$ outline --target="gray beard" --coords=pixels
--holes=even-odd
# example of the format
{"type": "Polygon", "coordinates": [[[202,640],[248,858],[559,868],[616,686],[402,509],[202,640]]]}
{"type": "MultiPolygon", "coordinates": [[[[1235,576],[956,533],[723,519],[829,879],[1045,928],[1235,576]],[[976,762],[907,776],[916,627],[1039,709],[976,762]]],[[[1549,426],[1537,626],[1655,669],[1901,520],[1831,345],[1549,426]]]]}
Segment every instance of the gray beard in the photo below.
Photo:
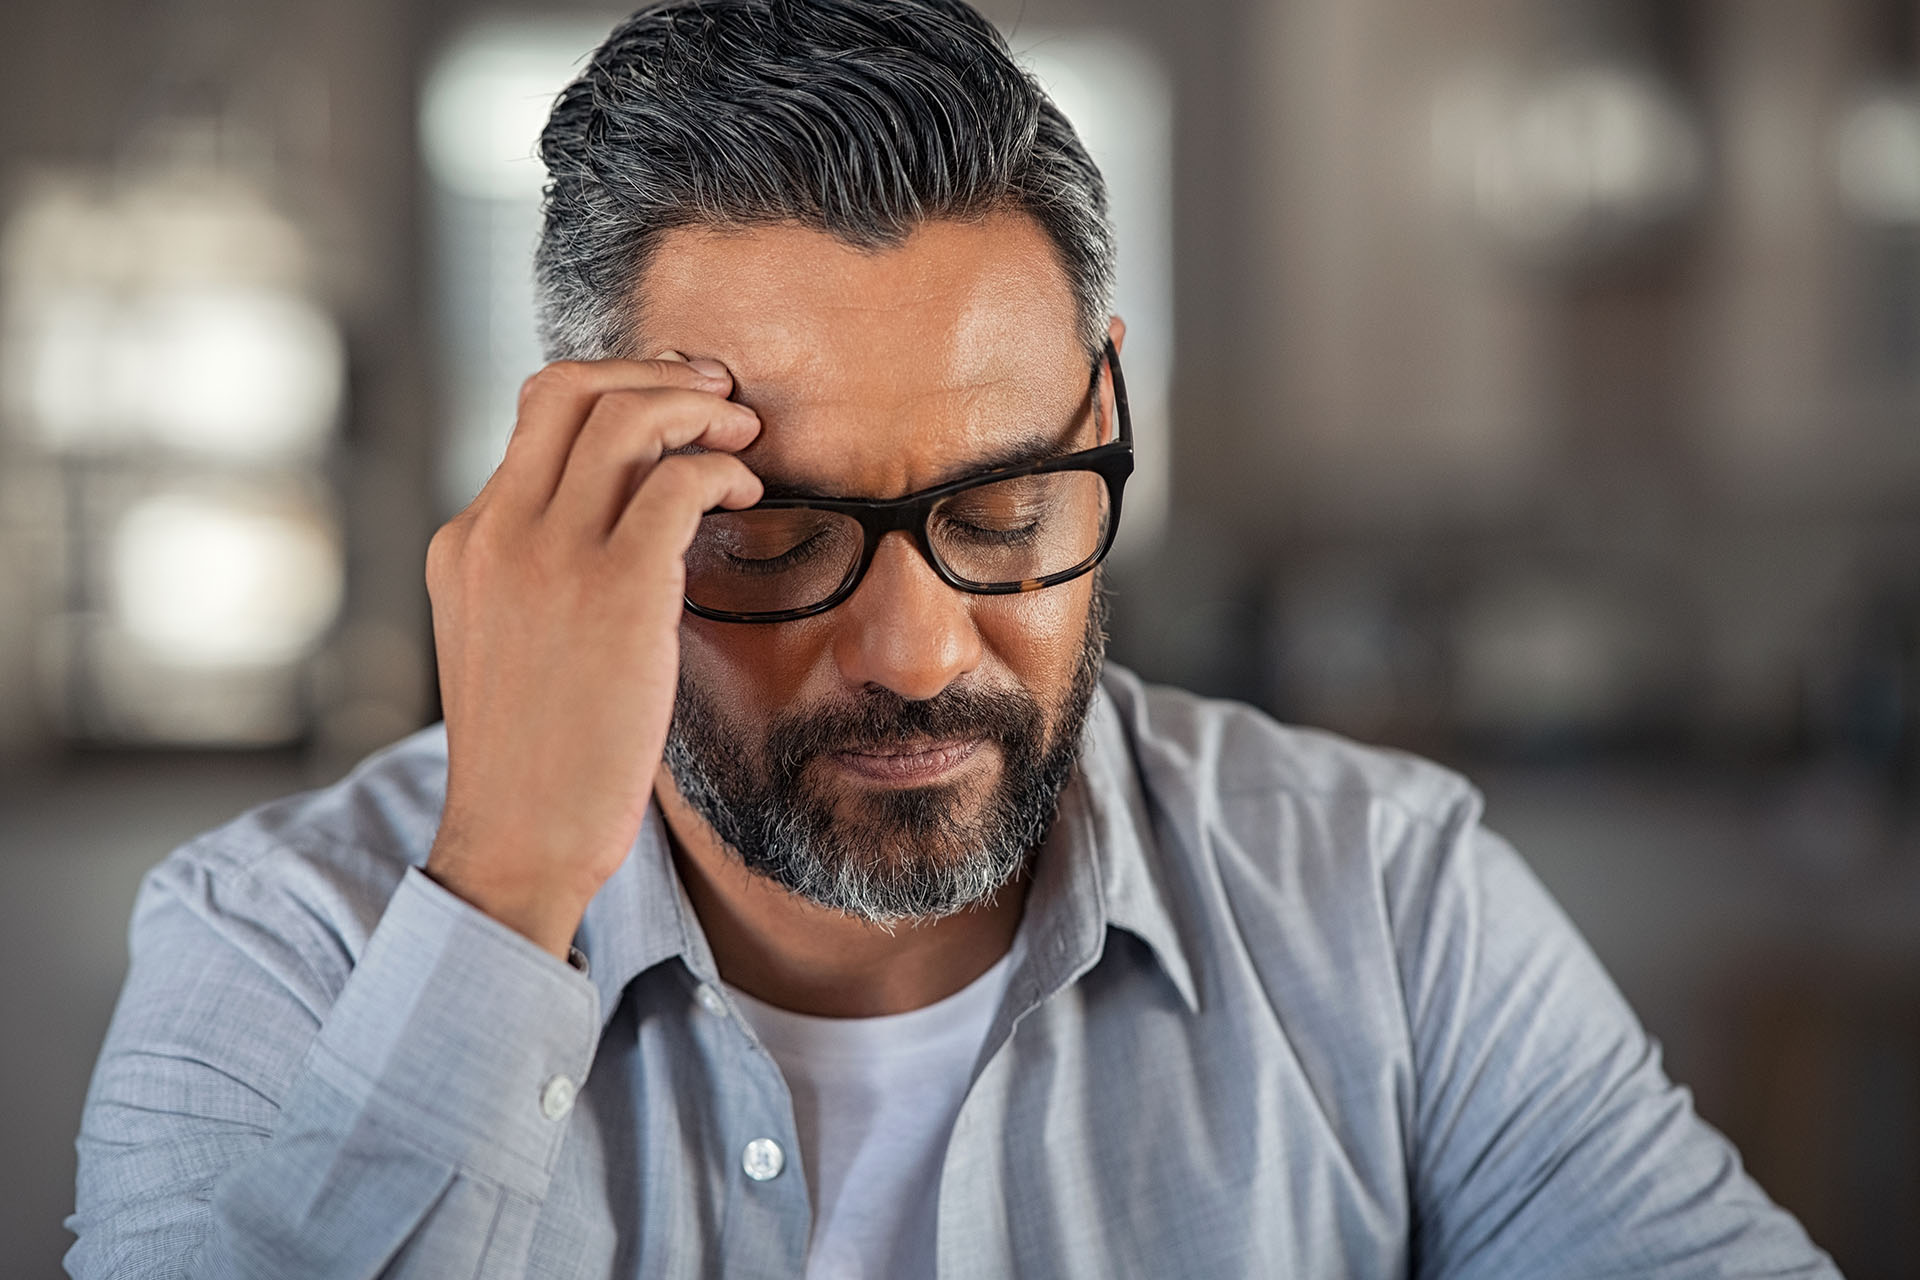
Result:
{"type": "Polygon", "coordinates": [[[682,673],[664,755],[682,795],[750,870],[811,902],[887,928],[908,920],[942,919],[988,899],[1023,872],[1054,820],[1058,800],[1078,761],[1084,724],[1104,658],[1107,609],[1105,591],[1098,581],[1074,679],[1049,735],[1043,707],[1026,691],[949,689],[925,701],[910,701],[884,690],[872,690],[846,705],[787,714],[775,720],[760,752],[722,718],[711,699],[682,673]],[[868,791],[837,798],[807,777],[812,761],[849,749],[955,737],[983,738],[999,750],[1003,767],[993,792],[973,816],[962,812],[966,789],[957,784],[868,791]]]}

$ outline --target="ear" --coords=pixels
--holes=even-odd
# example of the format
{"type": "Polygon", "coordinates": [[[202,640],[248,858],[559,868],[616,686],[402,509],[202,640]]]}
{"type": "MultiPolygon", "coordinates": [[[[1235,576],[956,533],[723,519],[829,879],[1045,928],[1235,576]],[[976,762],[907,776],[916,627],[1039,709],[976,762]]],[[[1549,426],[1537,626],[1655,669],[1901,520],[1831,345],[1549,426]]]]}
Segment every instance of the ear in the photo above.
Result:
{"type": "Polygon", "coordinates": [[[1126,330],[1125,321],[1117,315],[1110,318],[1108,334],[1116,352],[1122,352],[1126,330]]]}

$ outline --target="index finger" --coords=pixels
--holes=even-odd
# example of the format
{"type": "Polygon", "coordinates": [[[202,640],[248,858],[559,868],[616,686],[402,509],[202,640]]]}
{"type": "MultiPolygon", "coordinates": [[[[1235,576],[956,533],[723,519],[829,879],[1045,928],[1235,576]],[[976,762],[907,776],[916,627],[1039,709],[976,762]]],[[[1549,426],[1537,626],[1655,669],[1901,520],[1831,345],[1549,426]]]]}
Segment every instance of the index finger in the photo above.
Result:
{"type": "Polygon", "coordinates": [[[541,504],[556,488],[575,440],[599,398],[610,391],[673,388],[704,392],[724,398],[732,389],[732,378],[718,361],[703,360],[697,364],[681,359],[664,357],[650,360],[612,359],[588,362],[562,361],[546,365],[523,383],[515,426],[494,482],[506,498],[541,504]]]}

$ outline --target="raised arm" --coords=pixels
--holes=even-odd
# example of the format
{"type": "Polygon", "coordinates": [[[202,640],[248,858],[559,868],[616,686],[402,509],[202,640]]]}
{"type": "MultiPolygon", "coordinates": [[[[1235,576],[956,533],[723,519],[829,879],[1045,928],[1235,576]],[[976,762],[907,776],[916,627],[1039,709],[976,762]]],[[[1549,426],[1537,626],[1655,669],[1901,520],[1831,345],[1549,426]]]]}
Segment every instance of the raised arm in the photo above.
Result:
{"type": "Polygon", "coordinates": [[[447,732],[445,796],[423,871],[407,867],[422,851],[361,847],[388,839],[378,823],[319,833],[287,814],[274,834],[244,822],[170,859],[145,886],[132,928],[132,969],[96,1072],[83,1123],[72,1273],[78,1276],[519,1276],[574,1096],[590,1065],[600,1026],[595,987],[568,964],[569,946],[588,903],[629,853],[649,803],[676,691],[685,552],[704,511],[757,501],[761,484],[735,456],[760,430],[756,414],[726,398],[733,384],[723,365],[677,358],[550,365],[526,383],[507,456],[479,498],[436,535],[427,563],[447,732]],[[383,873],[330,883],[328,861],[385,858],[383,873]],[[327,857],[302,858],[316,840],[331,841],[327,857]]]}

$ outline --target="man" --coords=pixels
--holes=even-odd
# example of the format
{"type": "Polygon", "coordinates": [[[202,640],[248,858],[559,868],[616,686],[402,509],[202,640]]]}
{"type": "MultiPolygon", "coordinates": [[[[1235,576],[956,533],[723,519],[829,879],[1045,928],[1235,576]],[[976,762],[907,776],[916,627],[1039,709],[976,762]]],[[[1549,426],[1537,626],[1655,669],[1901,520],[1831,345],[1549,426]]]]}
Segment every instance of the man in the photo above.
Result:
{"type": "Polygon", "coordinates": [[[1699,1121],[1595,963],[1452,775],[1105,672],[1097,568],[1118,519],[1130,448],[1101,181],[1070,129],[961,0],[671,0],[623,23],[557,104],[541,146],[552,179],[538,265],[550,365],[526,382],[506,457],[480,497],[436,536],[427,563],[447,721],[378,755],[333,789],[269,806],[185,847],[153,874],[135,911],[132,969],[87,1104],[71,1270],[78,1276],[1422,1276],[1832,1274],[1829,1264],[1699,1121]]]}

